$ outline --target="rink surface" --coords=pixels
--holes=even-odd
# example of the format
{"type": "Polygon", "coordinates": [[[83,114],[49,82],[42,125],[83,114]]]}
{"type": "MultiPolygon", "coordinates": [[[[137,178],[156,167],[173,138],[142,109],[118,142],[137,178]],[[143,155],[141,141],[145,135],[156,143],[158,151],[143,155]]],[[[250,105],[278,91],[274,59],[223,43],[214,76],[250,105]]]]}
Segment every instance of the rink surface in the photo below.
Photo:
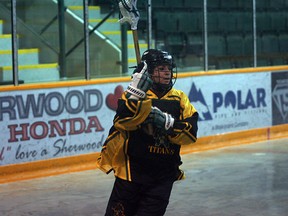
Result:
{"type": "MultiPolygon", "coordinates": [[[[277,140],[225,148],[190,154],[182,156],[183,163],[182,168],[186,174],[186,180],[175,183],[168,208],[165,216],[288,216],[288,139],[277,140]]],[[[98,170],[85,171],[4,184],[0,184],[0,216],[103,216],[114,180],[112,173],[107,175],[98,170]]]]}

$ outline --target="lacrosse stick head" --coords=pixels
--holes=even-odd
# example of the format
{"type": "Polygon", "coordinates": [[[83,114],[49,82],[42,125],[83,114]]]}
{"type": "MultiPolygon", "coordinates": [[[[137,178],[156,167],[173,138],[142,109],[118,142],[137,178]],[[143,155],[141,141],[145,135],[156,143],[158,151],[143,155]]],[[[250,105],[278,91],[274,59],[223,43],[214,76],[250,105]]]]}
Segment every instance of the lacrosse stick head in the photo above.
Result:
{"type": "Polygon", "coordinates": [[[138,20],[139,22],[140,15],[137,8],[137,0],[120,0],[119,5],[119,7],[122,17],[119,21],[120,23],[124,23],[127,22],[131,25],[131,29],[133,30],[137,30],[138,20]]]}

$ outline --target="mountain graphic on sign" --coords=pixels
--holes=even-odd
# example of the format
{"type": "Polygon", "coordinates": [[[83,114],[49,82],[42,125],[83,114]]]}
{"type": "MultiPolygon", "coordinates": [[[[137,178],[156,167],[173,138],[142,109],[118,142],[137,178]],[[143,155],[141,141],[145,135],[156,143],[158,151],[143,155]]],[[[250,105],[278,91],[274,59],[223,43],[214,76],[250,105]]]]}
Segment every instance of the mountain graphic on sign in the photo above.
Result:
{"type": "Polygon", "coordinates": [[[199,115],[199,119],[200,121],[207,120],[212,120],[212,117],[206,102],[201,90],[202,89],[197,90],[196,86],[193,82],[192,85],[192,86],[188,96],[190,101],[194,106],[197,110],[199,115]]]}

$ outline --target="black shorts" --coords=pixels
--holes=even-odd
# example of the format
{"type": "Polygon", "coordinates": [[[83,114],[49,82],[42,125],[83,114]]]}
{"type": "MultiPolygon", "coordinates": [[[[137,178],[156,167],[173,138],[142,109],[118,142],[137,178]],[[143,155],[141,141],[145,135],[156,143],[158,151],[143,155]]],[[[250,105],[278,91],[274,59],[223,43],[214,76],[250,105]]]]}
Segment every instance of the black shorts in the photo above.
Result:
{"type": "Polygon", "coordinates": [[[150,185],[139,184],[116,178],[114,185],[107,207],[105,216],[160,216],[164,215],[168,204],[173,184],[173,182],[167,182],[150,185]]]}

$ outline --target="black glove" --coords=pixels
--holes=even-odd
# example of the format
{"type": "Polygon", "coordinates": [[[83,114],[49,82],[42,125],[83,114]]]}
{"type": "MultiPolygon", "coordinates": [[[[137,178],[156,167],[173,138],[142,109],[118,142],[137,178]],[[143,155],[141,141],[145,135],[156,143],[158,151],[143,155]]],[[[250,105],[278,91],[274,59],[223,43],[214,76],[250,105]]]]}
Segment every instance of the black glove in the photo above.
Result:
{"type": "Polygon", "coordinates": [[[167,131],[172,128],[175,120],[174,119],[170,114],[162,112],[161,110],[156,107],[152,107],[151,111],[149,115],[145,121],[144,120],[144,124],[147,124],[152,123],[156,128],[165,130],[166,131],[167,131]]]}
{"type": "Polygon", "coordinates": [[[150,88],[151,87],[153,82],[150,77],[147,70],[147,65],[145,61],[144,61],[137,66],[136,72],[133,73],[132,77],[132,81],[129,85],[127,89],[127,92],[130,93],[131,97],[131,98],[135,99],[144,98],[146,97],[146,93],[150,88]]]}

